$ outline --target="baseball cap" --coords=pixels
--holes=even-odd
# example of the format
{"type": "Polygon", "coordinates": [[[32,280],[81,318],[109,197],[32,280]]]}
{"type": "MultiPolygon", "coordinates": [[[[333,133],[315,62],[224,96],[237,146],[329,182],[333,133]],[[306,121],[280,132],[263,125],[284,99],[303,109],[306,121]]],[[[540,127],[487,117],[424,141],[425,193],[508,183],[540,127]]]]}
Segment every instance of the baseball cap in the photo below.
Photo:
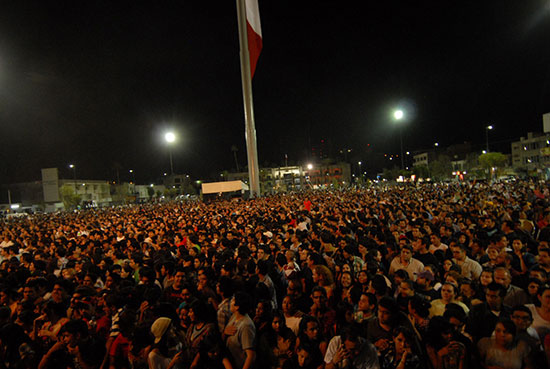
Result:
{"type": "Polygon", "coordinates": [[[171,323],[171,319],[166,317],[160,317],[152,324],[151,328],[151,332],[154,336],[155,338],[154,343],[159,343],[165,333],[168,329],[171,323]]]}
{"type": "Polygon", "coordinates": [[[428,270],[424,270],[416,275],[418,276],[416,277],[420,278],[424,278],[428,280],[433,281],[434,280],[434,276],[432,272],[428,270]]]}

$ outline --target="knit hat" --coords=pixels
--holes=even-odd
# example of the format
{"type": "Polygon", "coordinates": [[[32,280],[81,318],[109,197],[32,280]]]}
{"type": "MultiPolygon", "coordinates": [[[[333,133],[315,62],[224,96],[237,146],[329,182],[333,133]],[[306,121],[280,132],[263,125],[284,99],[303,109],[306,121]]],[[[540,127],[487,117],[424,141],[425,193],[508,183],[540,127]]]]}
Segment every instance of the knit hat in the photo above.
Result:
{"type": "Polygon", "coordinates": [[[159,343],[165,333],[168,329],[171,323],[171,319],[166,317],[160,317],[152,324],[151,328],[151,332],[154,336],[155,338],[154,343],[159,343]]]}

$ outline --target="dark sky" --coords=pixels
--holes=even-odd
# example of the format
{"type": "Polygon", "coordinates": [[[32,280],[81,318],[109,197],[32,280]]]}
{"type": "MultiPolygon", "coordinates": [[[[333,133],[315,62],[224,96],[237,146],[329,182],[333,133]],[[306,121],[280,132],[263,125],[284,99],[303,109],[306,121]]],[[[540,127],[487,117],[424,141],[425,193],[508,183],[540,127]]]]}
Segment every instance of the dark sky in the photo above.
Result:
{"type": "MultiPolygon", "coordinates": [[[[343,148],[354,150],[348,159],[364,161],[364,169],[379,170],[374,153],[399,153],[399,131],[392,119],[393,108],[404,107],[407,120],[402,132],[405,151],[416,151],[432,147],[437,140],[442,146],[469,141],[480,151],[485,145],[485,125],[495,125],[490,134],[491,149],[509,152],[510,141],[531,131],[542,131],[542,114],[550,111],[550,4],[547,0],[421,1],[392,1],[380,2],[259,0],[264,46],[253,82],[259,161],[260,165],[282,165],[286,152],[289,164],[307,162],[311,147],[321,147],[334,157],[343,148]]],[[[59,167],[61,177],[73,178],[67,164],[75,163],[79,179],[114,179],[117,165],[123,180],[129,180],[128,169],[134,169],[137,181],[147,183],[169,170],[169,156],[162,134],[168,129],[175,129],[180,139],[173,152],[175,170],[203,179],[235,166],[231,146],[236,144],[241,168],[246,162],[236,11],[235,1],[41,1],[1,2],[0,11],[0,183],[38,179],[42,167],[59,167]]]]}

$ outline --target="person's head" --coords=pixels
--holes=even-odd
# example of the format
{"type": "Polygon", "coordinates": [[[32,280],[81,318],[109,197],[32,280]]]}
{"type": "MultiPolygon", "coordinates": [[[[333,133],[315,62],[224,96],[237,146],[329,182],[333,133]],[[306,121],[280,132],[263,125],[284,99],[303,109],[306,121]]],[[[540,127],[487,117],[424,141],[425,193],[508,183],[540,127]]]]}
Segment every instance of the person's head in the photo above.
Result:
{"type": "Polygon", "coordinates": [[[530,309],[524,305],[518,305],[512,308],[512,312],[510,317],[516,327],[518,332],[523,332],[527,330],[532,323],[533,319],[532,314],[530,309]]]}
{"type": "Polygon", "coordinates": [[[401,248],[400,256],[402,261],[407,262],[408,262],[412,259],[413,251],[411,246],[405,245],[401,248]]]}
{"type": "Polygon", "coordinates": [[[545,267],[550,267],[550,248],[541,248],[543,249],[539,249],[538,254],[539,254],[539,258],[538,260],[539,264],[545,267]]]}
{"type": "Polygon", "coordinates": [[[357,279],[358,283],[362,285],[366,285],[368,282],[368,274],[366,270],[361,270],[357,275],[357,279]]]}
{"type": "Polygon", "coordinates": [[[414,333],[408,328],[403,326],[399,326],[393,330],[393,339],[395,351],[398,354],[402,354],[406,350],[410,349],[412,344],[414,341],[414,333]]]}
{"type": "Polygon", "coordinates": [[[193,301],[190,305],[188,313],[191,322],[195,324],[203,323],[207,322],[209,313],[209,306],[203,301],[198,299],[193,301]]]}
{"type": "Polygon", "coordinates": [[[324,307],[326,304],[327,298],[327,294],[326,290],[322,287],[318,286],[315,286],[312,291],[311,298],[312,299],[314,304],[318,307],[324,307]]]}
{"type": "Polygon", "coordinates": [[[449,272],[453,266],[454,264],[453,260],[448,258],[442,261],[444,262],[442,263],[444,272],[449,272]]]}
{"type": "Polygon", "coordinates": [[[271,320],[273,311],[271,301],[267,300],[261,300],[257,302],[254,318],[255,322],[271,320]]]}
{"type": "Polygon", "coordinates": [[[386,295],[388,288],[384,276],[377,274],[376,274],[369,283],[368,293],[369,292],[373,293],[378,296],[382,296],[386,295]]]}
{"type": "Polygon", "coordinates": [[[409,279],[409,275],[407,271],[403,269],[400,269],[396,271],[394,275],[394,281],[395,285],[400,285],[402,281],[409,279]]]}
{"type": "Polygon", "coordinates": [[[448,303],[454,300],[457,296],[457,287],[456,285],[449,282],[446,282],[442,285],[441,290],[441,299],[446,303],[448,303]]]}
{"type": "Polygon", "coordinates": [[[361,346],[360,343],[360,335],[357,329],[354,329],[354,327],[348,327],[344,329],[341,335],[341,339],[345,350],[351,357],[355,357],[359,355],[361,346]]]}
{"type": "Polygon", "coordinates": [[[294,315],[296,311],[296,308],[295,301],[288,295],[283,298],[282,305],[282,310],[284,314],[290,316],[294,315]]]}
{"type": "Polygon", "coordinates": [[[313,278],[314,282],[321,286],[327,286],[331,285],[335,282],[334,281],[332,273],[329,268],[323,265],[315,265],[312,271],[313,278]]]}
{"type": "Polygon", "coordinates": [[[491,261],[495,262],[500,252],[500,250],[497,246],[493,245],[492,245],[488,247],[487,251],[487,255],[491,261]]]}
{"type": "Polygon", "coordinates": [[[232,279],[230,277],[226,276],[221,276],[218,281],[216,285],[217,294],[218,292],[223,298],[227,298],[233,295],[234,288],[232,279]]]}
{"type": "Polygon", "coordinates": [[[427,330],[427,338],[432,344],[437,345],[444,346],[452,340],[454,329],[451,323],[445,318],[441,316],[435,316],[430,319],[427,330]]]}
{"type": "Polygon", "coordinates": [[[300,344],[296,350],[297,359],[299,368],[300,367],[305,367],[309,366],[314,358],[313,359],[314,352],[314,348],[310,345],[306,343],[300,343],[300,344]]]}
{"type": "Polygon", "coordinates": [[[348,271],[343,271],[340,277],[340,282],[342,286],[342,287],[347,288],[351,287],[353,283],[353,278],[352,273],[348,271]]]}
{"type": "Polygon", "coordinates": [[[154,321],[154,322],[151,326],[151,332],[154,337],[154,344],[158,344],[167,337],[168,333],[171,328],[172,324],[172,319],[165,317],[160,317],[154,321]]]}
{"type": "Polygon", "coordinates": [[[249,295],[247,293],[239,291],[240,292],[235,293],[234,297],[231,301],[230,309],[233,314],[238,313],[241,315],[243,315],[247,314],[251,306],[251,299],[249,295]]]}
{"type": "Polygon", "coordinates": [[[287,294],[288,295],[294,298],[299,298],[302,293],[303,289],[301,281],[297,278],[293,278],[288,281],[287,294]]]}
{"type": "Polygon", "coordinates": [[[401,282],[399,286],[400,290],[400,295],[403,297],[409,297],[413,296],[415,292],[414,287],[414,283],[412,280],[408,279],[401,281],[401,282]]]}
{"type": "Polygon", "coordinates": [[[418,295],[414,295],[409,301],[408,306],[409,313],[412,315],[417,315],[422,318],[426,319],[429,315],[429,310],[431,306],[430,302],[424,298],[418,295]]]}
{"type": "Polygon", "coordinates": [[[89,333],[87,324],[82,320],[71,320],[64,324],[59,332],[60,337],[61,337],[64,344],[70,347],[76,347],[80,341],[87,338],[89,333]]]}
{"type": "Polygon", "coordinates": [[[451,251],[454,259],[458,261],[464,261],[466,258],[466,251],[464,247],[462,245],[458,244],[451,247],[451,251]]]}
{"type": "Polygon", "coordinates": [[[486,286],[492,282],[493,282],[493,270],[488,268],[484,268],[486,269],[483,269],[481,274],[480,275],[479,281],[482,287],[488,287],[486,286]]]}
{"type": "Polygon", "coordinates": [[[176,289],[181,289],[183,285],[185,282],[185,272],[183,268],[177,268],[175,271],[174,279],[174,283],[173,284],[176,289]]]}
{"type": "Polygon", "coordinates": [[[538,289],[537,295],[540,305],[543,309],[550,309],[550,287],[549,285],[545,285],[538,289]]]}
{"type": "Polygon", "coordinates": [[[378,307],[378,311],[377,316],[380,323],[387,325],[392,325],[399,311],[399,308],[394,298],[388,296],[384,296],[379,300],[378,307]]]}
{"type": "Polygon", "coordinates": [[[281,332],[284,327],[285,329],[286,325],[286,321],[284,316],[282,312],[280,311],[274,311],[272,322],[272,329],[277,333],[281,332]]]}
{"type": "Polygon", "coordinates": [[[496,342],[501,345],[508,346],[513,343],[516,335],[516,327],[513,321],[506,319],[502,319],[496,324],[494,332],[496,342]]]}
{"type": "Polygon", "coordinates": [[[457,286],[461,284],[462,278],[462,277],[460,273],[453,270],[452,270],[445,274],[445,282],[448,282],[453,284],[457,286]]]}
{"type": "Polygon", "coordinates": [[[501,285],[495,282],[492,282],[487,286],[485,295],[487,304],[489,305],[490,309],[496,311],[500,311],[502,306],[503,300],[506,294],[506,289],[501,285]]]}
{"type": "Polygon", "coordinates": [[[358,311],[360,311],[370,313],[376,310],[377,300],[375,295],[371,293],[366,292],[362,292],[360,296],[357,307],[358,311]]]}
{"type": "Polygon", "coordinates": [[[454,328],[456,332],[460,332],[462,328],[465,324],[467,319],[467,315],[463,308],[459,305],[454,303],[450,303],[446,305],[445,310],[443,317],[449,321],[449,322],[454,328]]]}
{"type": "Polygon", "coordinates": [[[530,297],[536,297],[538,293],[539,288],[542,286],[542,282],[539,279],[535,278],[529,278],[527,286],[527,291],[530,297]]]}
{"type": "Polygon", "coordinates": [[[510,286],[512,279],[511,275],[508,269],[504,267],[498,267],[494,270],[494,274],[493,277],[495,282],[501,285],[506,289],[510,286]]]}
{"type": "Polygon", "coordinates": [[[534,278],[539,280],[542,284],[546,283],[547,279],[547,274],[545,270],[543,268],[539,266],[534,266],[529,272],[529,278],[534,278]]]}
{"type": "Polygon", "coordinates": [[[320,333],[320,325],[318,319],[310,315],[304,315],[301,320],[299,329],[300,333],[306,336],[310,340],[318,340],[320,333]]]}

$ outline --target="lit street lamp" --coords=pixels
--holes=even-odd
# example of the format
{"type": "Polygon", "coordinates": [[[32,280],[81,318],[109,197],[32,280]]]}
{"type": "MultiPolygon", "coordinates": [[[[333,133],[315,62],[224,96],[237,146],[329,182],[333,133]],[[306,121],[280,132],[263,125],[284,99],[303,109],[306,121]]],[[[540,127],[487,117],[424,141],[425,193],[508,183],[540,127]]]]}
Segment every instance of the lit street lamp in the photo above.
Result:
{"type": "Polygon", "coordinates": [[[167,132],[165,135],[165,139],[168,144],[169,149],[170,163],[171,174],[173,175],[174,173],[173,167],[172,150],[172,145],[176,140],[176,135],[172,132],[167,132]]]}
{"type": "MultiPolygon", "coordinates": [[[[400,148],[401,166],[402,171],[404,168],[403,146],[402,133],[402,124],[399,125],[400,141],[400,148]]],[[[398,110],[394,111],[394,117],[396,121],[401,121],[404,117],[404,112],[401,110],[398,110]]]]}
{"type": "Polygon", "coordinates": [[[489,130],[492,130],[494,126],[490,125],[486,127],[486,151],[488,154],[489,150],[489,130]]]}
{"type": "Polygon", "coordinates": [[[76,186],[77,188],[76,179],[76,168],[74,164],[69,164],[69,168],[72,169],[73,173],[74,186],[75,190],[75,195],[76,193],[76,186]]]}

